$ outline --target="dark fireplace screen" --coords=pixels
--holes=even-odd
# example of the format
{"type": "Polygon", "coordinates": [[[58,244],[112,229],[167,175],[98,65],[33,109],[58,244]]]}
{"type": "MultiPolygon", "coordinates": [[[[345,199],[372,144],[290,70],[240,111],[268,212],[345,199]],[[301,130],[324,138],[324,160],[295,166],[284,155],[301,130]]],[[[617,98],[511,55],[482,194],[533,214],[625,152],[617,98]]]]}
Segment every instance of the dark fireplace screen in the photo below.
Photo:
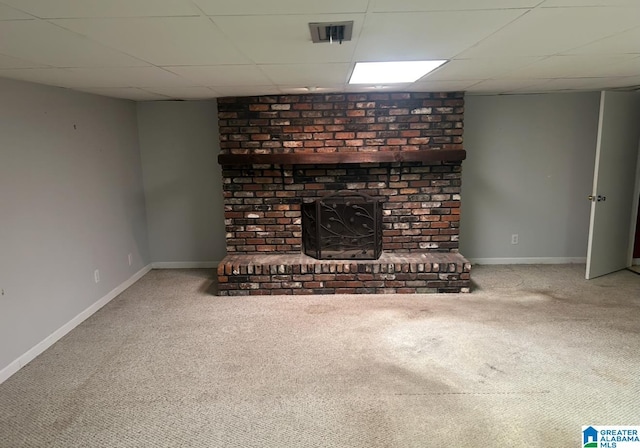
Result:
{"type": "Polygon", "coordinates": [[[320,198],[312,202],[302,203],[302,239],[304,253],[317,259],[378,259],[382,251],[382,206],[380,201],[368,195],[351,191],[343,191],[320,198]]]}

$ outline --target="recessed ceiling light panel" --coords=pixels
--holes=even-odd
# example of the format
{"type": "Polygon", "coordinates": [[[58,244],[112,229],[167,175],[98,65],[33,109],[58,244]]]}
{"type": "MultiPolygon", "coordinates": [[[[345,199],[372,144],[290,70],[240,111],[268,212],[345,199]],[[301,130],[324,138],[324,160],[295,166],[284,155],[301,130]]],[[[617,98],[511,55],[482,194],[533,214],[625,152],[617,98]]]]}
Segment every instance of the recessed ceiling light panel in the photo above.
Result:
{"type": "Polygon", "coordinates": [[[348,84],[374,84],[409,83],[414,82],[440,66],[446,62],[446,60],[432,60],[428,61],[406,61],[384,62],[357,62],[348,84]]]}

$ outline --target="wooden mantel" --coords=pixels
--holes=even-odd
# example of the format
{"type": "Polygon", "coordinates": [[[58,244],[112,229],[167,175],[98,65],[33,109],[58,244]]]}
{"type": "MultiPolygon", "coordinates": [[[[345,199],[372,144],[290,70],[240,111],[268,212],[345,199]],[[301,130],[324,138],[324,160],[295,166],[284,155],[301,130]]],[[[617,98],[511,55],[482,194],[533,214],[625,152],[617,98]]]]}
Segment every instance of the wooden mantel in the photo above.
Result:
{"type": "Polygon", "coordinates": [[[391,163],[396,162],[420,162],[461,161],[466,158],[466,151],[461,149],[443,150],[430,149],[415,151],[387,151],[365,152],[340,152],[318,153],[305,152],[277,154],[222,154],[218,156],[218,164],[223,165],[306,165],[331,164],[391,163]]]}

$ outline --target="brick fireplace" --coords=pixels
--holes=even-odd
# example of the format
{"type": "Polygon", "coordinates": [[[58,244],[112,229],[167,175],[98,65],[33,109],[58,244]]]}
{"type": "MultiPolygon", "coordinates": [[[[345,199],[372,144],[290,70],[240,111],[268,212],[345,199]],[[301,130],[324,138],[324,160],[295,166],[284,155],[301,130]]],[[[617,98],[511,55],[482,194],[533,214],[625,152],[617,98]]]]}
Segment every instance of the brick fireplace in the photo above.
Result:
{"type": "Polygon", "coordinates": [[[461,162],[466,157],[462,142],[464,101],[462,93],[373,93],[369,94],[329,94],[220,98],[218,103],[225,214],[227,255],[218,268],[219,295],[370,293],[469,292],[471,264],[458,253],[460,209],[461,162]],[[302,244],[302,206],[324,197],[348,192],[369,195],[382,205],[382,253],[378,259],[317,259],[304,254],[302,244]]]}

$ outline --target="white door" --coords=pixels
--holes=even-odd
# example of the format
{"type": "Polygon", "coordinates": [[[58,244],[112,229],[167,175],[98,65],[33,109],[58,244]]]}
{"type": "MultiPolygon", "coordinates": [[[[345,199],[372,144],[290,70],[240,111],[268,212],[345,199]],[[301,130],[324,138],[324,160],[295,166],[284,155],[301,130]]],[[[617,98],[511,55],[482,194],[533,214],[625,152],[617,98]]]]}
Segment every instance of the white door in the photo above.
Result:
{"type": "Polygon", "coordinates": [[[597,138],[596,158],[592,196],[587,261],[586,278],[590,279],[623,269],[630,265],[631,229],[633,219],[635,182],[640,134],[640,94],[632,92],[601,92],[599,124],[597,138]]]}

